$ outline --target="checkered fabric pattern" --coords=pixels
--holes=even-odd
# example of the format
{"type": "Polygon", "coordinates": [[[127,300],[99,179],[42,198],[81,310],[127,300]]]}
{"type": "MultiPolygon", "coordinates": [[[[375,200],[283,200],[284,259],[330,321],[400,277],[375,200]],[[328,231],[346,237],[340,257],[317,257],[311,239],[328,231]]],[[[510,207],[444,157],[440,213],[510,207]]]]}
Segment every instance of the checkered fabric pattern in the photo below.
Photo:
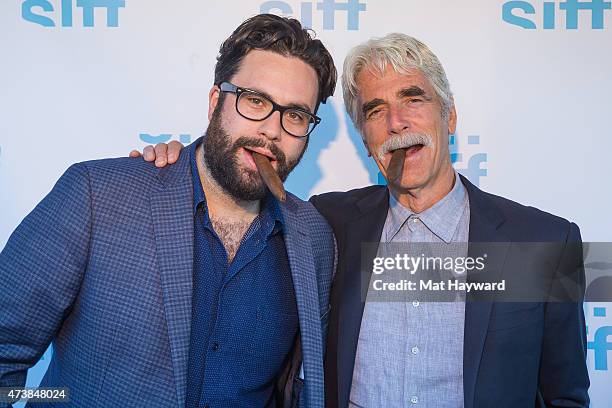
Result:
{"type": "MultiPolygon", "coordinates": [[[[184,407],[192,298],[193,238],[193,196],[188,157],[184,153],[175,165],[159,169],[141,159],[122,158],[87,162],[71,166],[43,200],[19,225],[0,254],[0,386],[24,385],[27,369],[36,363],[51,341],[55,351],[41,386],[70,388],[71,402],[63,405],[54,403],[51,407],[184,407]]],[[[330,287],[335,265],[335,245],[331,228],[310,204],[290,195],[282,208],[287,232],[285,238],[295,288],[302,339],[305,377],[301,406],[323,407],[323,334],[325,330],[330,287]]]]}

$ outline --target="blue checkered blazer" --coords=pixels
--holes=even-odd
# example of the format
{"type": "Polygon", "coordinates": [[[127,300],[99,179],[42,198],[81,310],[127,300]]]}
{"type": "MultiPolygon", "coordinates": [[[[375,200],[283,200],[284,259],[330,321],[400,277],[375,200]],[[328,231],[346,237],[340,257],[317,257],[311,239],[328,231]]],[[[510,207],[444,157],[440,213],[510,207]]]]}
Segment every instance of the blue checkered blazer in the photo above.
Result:
{"type": "MultiPolygon", "coordinates": [[[[177,164],[159,169],[141,159],[120,158],[87,162],[71,166],[43,200],[19,225],[0,254],[0,387],[24,385],[27,369],[36,363],[51,341],[55,351],[41,386],[70,388],[71,401],[68,405],[54,404],[49,406],[92,407],[184,407],[192,306],[193,230],[193,191],[188,154],[182,154],[177,164]]],[[[323,355],[330,286],[335,267],[335,244],[331,228],[313,206],[289,194],[286,203],[281,206],[286,228],[285,241],[295,289],[300,324],[305,382],[299,405],[310,407],[324,407],[323,355]]]]}

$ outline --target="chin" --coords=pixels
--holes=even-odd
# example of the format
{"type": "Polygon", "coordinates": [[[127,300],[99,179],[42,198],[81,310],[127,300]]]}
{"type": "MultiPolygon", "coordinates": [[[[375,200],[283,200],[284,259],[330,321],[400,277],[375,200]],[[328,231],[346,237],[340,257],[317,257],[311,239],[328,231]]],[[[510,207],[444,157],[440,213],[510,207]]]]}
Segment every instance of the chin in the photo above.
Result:
{"type": "Polygon", "coordinates": [[[399,189],[404,190],[412,190],[416,189],[421,188],[427,185],[429,178],[425,176],[410,174],[412,175],[403,175],[402,179],[401,179],[400,183],[393,183],[392,186],[399,189]]]}

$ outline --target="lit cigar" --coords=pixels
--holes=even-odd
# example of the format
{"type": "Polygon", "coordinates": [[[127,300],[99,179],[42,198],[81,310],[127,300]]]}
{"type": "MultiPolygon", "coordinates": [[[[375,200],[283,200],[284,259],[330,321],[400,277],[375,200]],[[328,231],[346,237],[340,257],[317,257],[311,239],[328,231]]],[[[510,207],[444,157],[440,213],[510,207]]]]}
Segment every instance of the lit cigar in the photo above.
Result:
{"type": "Polygon", "coordinates": [[[275,197],[281,202],[285,202],[286,198],[286,193],[282,182],[276,171],[275,171],[267,157],[254,151],[251,151],[253,157],[258,170],[264,182],[275,197]]]}
{"type": "Polygon", "coordinates": [[[391,159],[387,168],[387,175],[389,183],[398,183],[401,179],[405,157],[406,149],[401,148],[394,151],[392,155],[391,159]]]}

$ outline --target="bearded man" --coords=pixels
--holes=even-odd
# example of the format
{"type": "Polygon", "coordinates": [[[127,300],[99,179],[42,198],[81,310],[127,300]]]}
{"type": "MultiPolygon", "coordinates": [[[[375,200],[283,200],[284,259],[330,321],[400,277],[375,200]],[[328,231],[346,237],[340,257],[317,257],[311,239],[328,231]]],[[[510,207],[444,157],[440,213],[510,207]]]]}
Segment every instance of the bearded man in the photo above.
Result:
{"type": "Polygon", "coordinates": [[[160,170],[143,160],[115,159],[78,163],[69,168],[45,199],[18,226],[0,255],[0,387],[24,387],[26,372],[53,341],[54,353],[41,387],[67,387],[71,395],[67,407],[254,407],[296,404],[290,390],[302,388],[300,405],[323,408],[323,354],[330,286],[335,266],[335,245],[331,228],[313,206],[289,194],[280,200],[271,194],[262,177],[270,165],[283,181],[302,158],[310,134],[320,120],[316,115],[318,105],[333,93],[337,74],[331,56],[319,40],[314,40],[297,20],[261,14],[243,22],[221,46],[209,99],[209,126],[205,136],[194,142],[174,165],[160,170]],[[303,382],[293,374],[303,360],[303,382]]]}

